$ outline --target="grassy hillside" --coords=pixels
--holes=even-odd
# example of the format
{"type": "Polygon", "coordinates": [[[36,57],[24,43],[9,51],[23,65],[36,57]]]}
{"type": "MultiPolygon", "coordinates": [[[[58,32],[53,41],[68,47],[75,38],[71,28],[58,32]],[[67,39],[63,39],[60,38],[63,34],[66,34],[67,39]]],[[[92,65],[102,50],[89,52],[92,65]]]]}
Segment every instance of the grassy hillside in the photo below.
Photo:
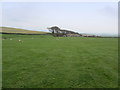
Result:
{"type": "Polygon", "coordinates": [[[0,32],[11,33],[19,33],[32,34],[45,34],[49,32],[36,31],[33,31],[21,29],[16,28],[4,27],[0,27],[0,32]]]}
{"type": "Polygon", "coordinates": [[[3,63],[2,61],[3,69],[2,67],[3,74],[2,72],[3,78],[2,76],[3,82],[3,88],[116,88],[118,84],[118,43],[117,38],[88,38],[82,37],[84,38],[78,37],[56,37],[41,35],[33,35],[30,37],[32,35],[4,35],[2,36],[7,38],[8,39],[4,39],[2,45],[3,49],[2,50],[2,55],[3,63]],[[21,42],[18,41],[21,40],[21,42]]]}

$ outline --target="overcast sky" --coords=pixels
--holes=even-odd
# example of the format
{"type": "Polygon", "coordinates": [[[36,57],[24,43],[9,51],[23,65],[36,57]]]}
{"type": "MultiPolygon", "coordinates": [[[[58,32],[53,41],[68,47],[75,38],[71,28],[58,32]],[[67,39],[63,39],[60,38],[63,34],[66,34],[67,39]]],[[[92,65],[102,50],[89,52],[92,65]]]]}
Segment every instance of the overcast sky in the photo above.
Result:
{"type": "Polygon", "coordinates": [[[69,2],[15,2],[4,2],[6,3],[2,3],[2,26],[16,27],[25,29],[34,30],[48,30],[45,28],[53,26],[58,26],[63,29],[66,29],[76,31],[80,33],[95,33],[99,34],[103,33],[108,34],[117,34],[118,32],[118,3],[116,2],[75,2],[77,3],[69,2]]]}

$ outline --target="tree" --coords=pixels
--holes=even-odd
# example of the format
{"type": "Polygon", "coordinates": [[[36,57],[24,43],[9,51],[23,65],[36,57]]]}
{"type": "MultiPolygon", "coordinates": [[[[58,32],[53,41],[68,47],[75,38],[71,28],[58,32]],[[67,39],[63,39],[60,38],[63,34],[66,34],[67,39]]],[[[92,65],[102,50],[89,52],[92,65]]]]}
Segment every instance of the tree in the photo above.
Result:
{"type": "Polygon", "coordinates": [[[52,26],[54,27],[47,28],[53,35],[54,36],[66,36],[67,38],[67,34],[78,34],[79,36],[79,33],[68,30],[62,30],[58,27],[56,26],[52,26]]]}

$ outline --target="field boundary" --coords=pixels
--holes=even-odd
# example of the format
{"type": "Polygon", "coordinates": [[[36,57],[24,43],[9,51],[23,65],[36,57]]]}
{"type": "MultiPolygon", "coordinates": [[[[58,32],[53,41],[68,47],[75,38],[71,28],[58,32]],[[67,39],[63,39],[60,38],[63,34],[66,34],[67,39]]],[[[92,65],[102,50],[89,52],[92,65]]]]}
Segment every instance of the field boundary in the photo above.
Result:
{"type": "MultiPolygon", "coordinates": [[[[26,33],[12,33],[0,32],[0,34],[5,34],[18,35],[53,35],[50,33],[42,34],[38,34],[26,33]]],[[[103,36],[99,37],[87,37],[90,38],[120,38],[120,37],[106,37],[103,36]]],[[[84,38],[86,38],[85,36],[84,38]]],[[[82,36],[82,38],[83,38],[83,37],[82,36]]]]}
{"type": "Polygon", "coordinates": [[[10,34],[23,35],[51,35],[49,33],[43,34],[37,34],[25,33],[12,33],[0,32],[0,34],[10,34]]]}

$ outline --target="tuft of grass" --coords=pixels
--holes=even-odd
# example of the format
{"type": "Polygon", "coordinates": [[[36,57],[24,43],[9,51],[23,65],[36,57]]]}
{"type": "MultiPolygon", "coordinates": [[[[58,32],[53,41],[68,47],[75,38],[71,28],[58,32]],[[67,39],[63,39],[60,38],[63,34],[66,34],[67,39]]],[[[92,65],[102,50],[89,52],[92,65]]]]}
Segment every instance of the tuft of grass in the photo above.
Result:
{"type": "Polygon", "coordinates": [[[118,39],[116,38],[92,38],[82,37],[84,38],[78,37],[56,37],[40,35],[4,35],[2,36],[7,38],[1,42],[3,42],[2,48],[3,66],[3,88],[117,88],[118,86],[118,39]],[[22,40],[24,42],[19,42],[18,40],[22,40]],[[9,39],[12,38],[12,40],[9,39]]]}

